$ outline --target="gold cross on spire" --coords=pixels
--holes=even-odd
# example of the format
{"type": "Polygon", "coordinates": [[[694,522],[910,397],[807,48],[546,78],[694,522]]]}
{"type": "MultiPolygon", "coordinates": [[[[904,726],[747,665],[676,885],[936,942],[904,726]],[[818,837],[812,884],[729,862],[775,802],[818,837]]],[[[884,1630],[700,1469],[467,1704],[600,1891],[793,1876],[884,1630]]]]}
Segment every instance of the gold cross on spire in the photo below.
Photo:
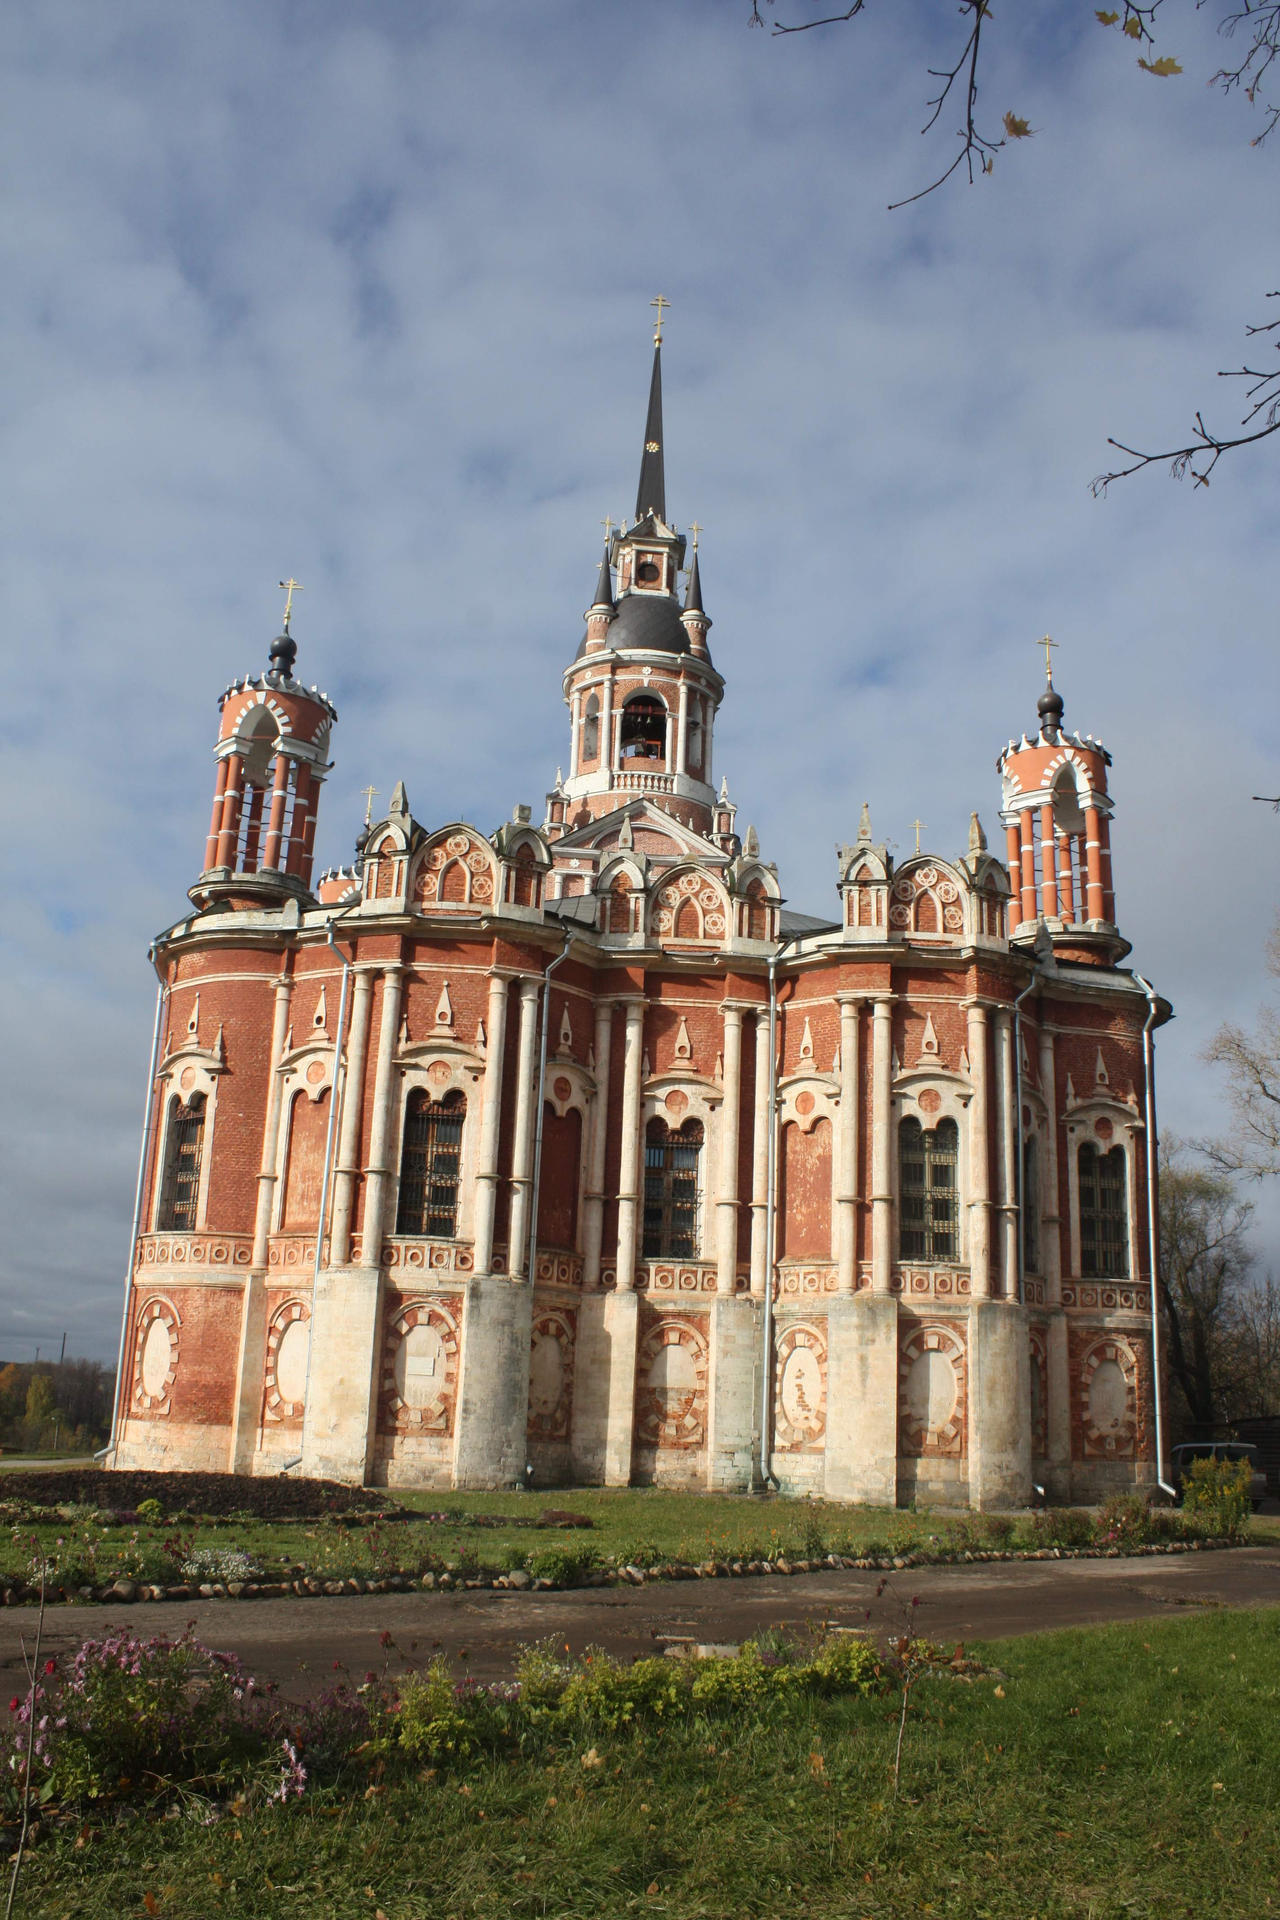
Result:
{"type": "Polygon", "coordinates": [[[915,834],[915,854],[918,856],[921,850],[920,843],[920,839],[921,833],[927,823],[925,823],[918,818],[912,823],[915,834]]]}
{"type": "Polygon", "coordinates": [[[604,530],[606,543],[608,543],[612,531],[614,526],[611,516],[607,515],[601,523],[604,530]]]}
{"type": "Polygon", "coordinates": [[[371,823],[372,799],[377,796],[380,791],[371,785],[361,790],[366,800],[366,810],[364,823],[367,827],[371,823]]]}
{"type": "Polygon", "coordinates": [[[1060,645],[1046,634],[1038,644],[1043,646],[1045,651],[1046,677],[1048,684],[1052,685],[1051,649],[1060,645]]]}
{"type": "Polygon", "coordinates": [[[662,331],[664,323],[664,310],[672,304],[663,296],[659,295],[649,303],[658,310],[654,333],[654,347],[659,347],[662,342],[662,331]]]}
{"type": "Polygon", "coordinates": [[[292,605],[293,592],[304,590],[301,584],[291,577],[288,581],[280,581],[279,586],[286,591],[286,601],[283,622],[283,630],[285,634],[289,634],[292,605]]]}
{"type": "Polygon", "coordinates": [[[692,539],[693,551],[697,553],[700,532],[704,529],[696,521],[690,522],[690,532],[692,539]]]}

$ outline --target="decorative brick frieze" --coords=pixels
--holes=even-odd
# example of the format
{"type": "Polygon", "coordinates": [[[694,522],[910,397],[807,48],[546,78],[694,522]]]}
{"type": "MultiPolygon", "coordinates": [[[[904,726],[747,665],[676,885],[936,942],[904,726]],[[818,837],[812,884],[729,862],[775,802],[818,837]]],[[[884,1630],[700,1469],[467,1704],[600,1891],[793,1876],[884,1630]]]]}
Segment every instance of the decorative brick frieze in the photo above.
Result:
{"type": "Polygon", "coordinates": [[[252,1251],[252,1237],[194,1233],[156,1234],[139,1235],[135,1264],[137,1270],[159,1267],[186,1267],[192,1269],[224,1269],[250,1266],[252,1251]]]}

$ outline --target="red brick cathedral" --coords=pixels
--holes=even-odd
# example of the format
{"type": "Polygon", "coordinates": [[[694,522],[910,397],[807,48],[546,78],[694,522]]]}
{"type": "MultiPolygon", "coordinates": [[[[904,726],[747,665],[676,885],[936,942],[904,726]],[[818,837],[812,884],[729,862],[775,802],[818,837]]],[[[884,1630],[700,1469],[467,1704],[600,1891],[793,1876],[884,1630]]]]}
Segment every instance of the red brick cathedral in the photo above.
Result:
{"type": "Polygon", "coordinates": [[[963,856],[892,858],[863,809],[826,918],[786,912],[777,875],[714,773],[714,730],[726,684],[713,663],[697,550],[667,517],[659,348],[656,344],[634,523],[609,534],[580,644],[564,676],[570,740],[540,826],[523,806],[491,838],[464,821],[422,825],[398,785],[386,815],[359,834],[355,866],[312,877],[317,811],[336,711],[297,677],[288,613],[265,672],[236,680],[222,696],[212,817],[191,913],[155,944],[161,985],[114,1464],[255,1473],[302,1472],[391,1486],[496,1487],[522,1479],[738,1489],[770,1484],[865,1503],[1026,1504],[1038,1483],[1056,1500],[1086,1500],[1156,1477],[1150,1236],[1151,1033],[1170,1010],[1123,961],[1110,864],[1109,754],[1092,735],[1070,732],[1050,676],[1034,726],[998,757],[1007,864],[992,854],[975,813],[963,856]]]}

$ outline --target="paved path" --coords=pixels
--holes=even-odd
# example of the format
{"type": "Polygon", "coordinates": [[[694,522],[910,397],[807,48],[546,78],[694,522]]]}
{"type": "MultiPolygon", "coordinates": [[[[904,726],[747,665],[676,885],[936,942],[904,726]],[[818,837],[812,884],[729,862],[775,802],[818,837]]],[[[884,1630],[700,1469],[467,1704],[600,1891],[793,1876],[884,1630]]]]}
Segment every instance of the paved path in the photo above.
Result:
{"type": "MultiPolygon", "coordinates": [[[[902,1617],[887,1597],[877,1602],[878,1573],[849,1570],[802,1575],[709,1580],[563,1592],[391,1593],[371,1596],[249,1601],[220,1600],[54,1608],[45,1615],[44,1642],[49,1653],[68,1652],[112,1623],[142,1634],[179,1632],[191,1620],[205,1645],[238,1652],[259,1679],[274,1679],[288,1697],[303,1697],[332,1683],[335,1661],[359,1678],[383,1662],[378,1636],[386,1629],[419,1659],[437,1649],[481,1679],[508,1676],[520,1645],[552,1637],[577,1653],[594,1644],[622,1657],[653,1651],[655,1634],[691,1634],[704,1641],[737,1642],[769,1626],[799,1628],[824,1620],[843,1625],[873,1624],[894,1632],[902,1617]]],[[[918,1631],[934,1639],[967,1641],[1157,1616],[1204,1608],[1280,1605],[1280,1546],[1273,1545],[1176,1556],[1107,1560],[1035,1561],[909,1569],[893,1575],[894,1591],[904,1602],[919,1593],[918,1631]]],[[[22,1635],[32,1644],[35,1609],[0,1610],[0,1691],[20,1685],[22,1635]]]]}

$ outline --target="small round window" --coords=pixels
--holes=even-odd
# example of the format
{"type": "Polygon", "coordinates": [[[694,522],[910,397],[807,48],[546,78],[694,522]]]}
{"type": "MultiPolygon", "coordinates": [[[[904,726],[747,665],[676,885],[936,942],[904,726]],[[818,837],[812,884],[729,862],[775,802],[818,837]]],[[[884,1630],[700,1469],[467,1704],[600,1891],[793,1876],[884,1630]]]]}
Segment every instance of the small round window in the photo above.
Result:
{"type": "Polygon", "coordinates": [[[654,561],[647,559],[640,562],[637,568],[637,578],[639,582],[649,585],[657,583],[660,578],[660,569],[654,561]]]}

